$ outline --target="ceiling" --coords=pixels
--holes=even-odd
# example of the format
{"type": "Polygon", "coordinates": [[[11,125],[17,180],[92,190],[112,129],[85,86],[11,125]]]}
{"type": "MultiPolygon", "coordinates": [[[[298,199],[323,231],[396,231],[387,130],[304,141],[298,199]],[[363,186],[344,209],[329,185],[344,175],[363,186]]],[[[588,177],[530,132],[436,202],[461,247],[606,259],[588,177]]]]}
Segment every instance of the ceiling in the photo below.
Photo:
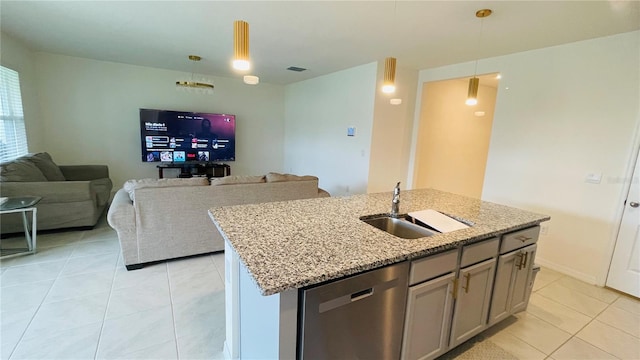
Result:
{"type": "Polygon", "coordinates": [[[329,1],[14,1],[0,0],[0,26],[2,31],[20,40],[33,50],[101,60],[220,76],[239,76],[231,70],[233,21],[242,19],[250,23],[250,55],[254,66],[251,73],[260,77],[262,82],[286,84],[314,77],[393,56],[397,58],[399,67],[424,69],[551,46],[640,29],[640,1],[329,1]],[[482,8],[491,8],[495,13],[482,21],[475,17],[475,11],[482,8]],[[204,59],[199,63],[189,62],[188,54],[198,54],[204,59]],[[309,69],[300,73],[286,70],[290,65],[309,69]]]}

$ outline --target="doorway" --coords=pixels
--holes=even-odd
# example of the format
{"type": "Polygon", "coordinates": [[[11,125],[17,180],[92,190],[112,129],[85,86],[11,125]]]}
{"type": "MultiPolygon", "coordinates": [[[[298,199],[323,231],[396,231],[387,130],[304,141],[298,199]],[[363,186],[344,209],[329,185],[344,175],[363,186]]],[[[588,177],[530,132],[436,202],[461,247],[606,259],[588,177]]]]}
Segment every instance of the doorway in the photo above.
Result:
{"type": "Polygon", "coordinates": [[[636,161],[627,196],[614,251],[611,262],[606,282],[606,286],[613,288],[636,297],[640,297],[640,185],[638,179],[640,179],[640,151],[636,161]]]}
{"type": "Polygon", "coordinates": [[[498,73],[479,75],[478,105],[470,106],[465,104],[468,89],[469,77],[465,78],[428,82],[423,84],[420,115],[413,176],[413,188],[432,188],[480,199],[481,198],[498,86],[498,73]]]}

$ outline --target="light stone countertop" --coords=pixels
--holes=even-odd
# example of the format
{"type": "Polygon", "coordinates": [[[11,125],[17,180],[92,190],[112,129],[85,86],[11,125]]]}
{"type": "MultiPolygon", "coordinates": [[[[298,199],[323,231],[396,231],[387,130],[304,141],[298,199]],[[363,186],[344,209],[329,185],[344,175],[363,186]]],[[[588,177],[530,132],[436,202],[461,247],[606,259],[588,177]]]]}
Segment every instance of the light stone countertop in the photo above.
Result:
{"type": "Polygon", "coordinates": [[[211,208],[209,214],[227,242],[233,247],[248,270],[263,295],[270,295],[294,288],[300,288],[358,273],[390,264],[439,252],[515,230],[536,225],[551,218],[544,215],[431,189],[406,190],[401,193],[400,213],[405,213],[427,209],[437,210],[469,224],[469,228],[418,239],[401,239],[376,228],[360,220],[360,216],[388,213],[391,207],[392,192],[340,197],[323,198],[211,208]]]}

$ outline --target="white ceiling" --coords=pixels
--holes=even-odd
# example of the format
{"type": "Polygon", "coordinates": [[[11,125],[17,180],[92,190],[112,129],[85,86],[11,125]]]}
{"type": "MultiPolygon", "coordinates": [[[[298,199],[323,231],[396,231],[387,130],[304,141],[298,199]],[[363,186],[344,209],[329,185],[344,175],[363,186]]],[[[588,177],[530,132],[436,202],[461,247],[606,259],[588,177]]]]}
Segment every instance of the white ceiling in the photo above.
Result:
{"type": "Polygon", "coordinates": [[[0,0],[0,30],[22,41],[34,50],[116,62],[221,76],[237,76],[231,69],[233,20],[243,19],[250,23],[250,52],[254,68],[250,73],[260,76],[262,82],[286,84],[314,77],[393,56],[397,58],[399,67],[423,69],[556,45],[640,29],[640,1],[330,1],[14,1],[0,0]],[[479,42],[481,21],[474,16],[477,9],[490,8],[495,12],[483,21],[482,38],[479,42]],[[195,64],[186,59],[189,53],[203,56],[201,63],[195,64]],[[289,66],[298,66],[310,69],[300,74],[285,70],[289,66]]]}

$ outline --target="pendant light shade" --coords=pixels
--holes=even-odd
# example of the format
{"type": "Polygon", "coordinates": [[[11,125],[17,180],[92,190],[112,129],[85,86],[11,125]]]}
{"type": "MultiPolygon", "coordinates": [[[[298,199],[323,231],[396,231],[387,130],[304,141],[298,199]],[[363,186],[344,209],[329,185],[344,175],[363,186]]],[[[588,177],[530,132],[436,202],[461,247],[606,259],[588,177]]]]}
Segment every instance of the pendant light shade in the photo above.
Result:
{"type": "MultiPolygon", "coordinates": [[[[470,106],[477,105],[478,102],[477,97],[479,84],[479,80],[476,76],[477,72],[478,59],[476,58],[474,69],[474,76],[469,80],[468,95],[465,104],[470,106]]],[[[482,41],[483,23],[483,19],[491,15],[493,11],[490,9],[481,9],[475,12],[475,16],[481,20],[479,38],[477,42],[479,50],[482,41]]]]}
{"type": "Polygon", "coordinates": [[[467,100],[466,100],[465,104],[470,106],[478,104],[477,103],[477,97],[479,84],[479,80],[478,78],[474,76],[474,77],[470,78],[469,83],[467,100]]]}
{"type": "Polygon", "coordinates": [[[246,21],[238,20],[234,22],[234,53],[233,68],[237,70],[245,71],[250,69],[249,52],[249,25],[246,21]]]}
{"type": "Polygon", "coordinates": [[[385,93],[391,93],[395,92],[395,86],[396,64],[396,58],[393,57],[389,57],[385,59],[384,73],[384,77],[382,91],[385,93]]]}

